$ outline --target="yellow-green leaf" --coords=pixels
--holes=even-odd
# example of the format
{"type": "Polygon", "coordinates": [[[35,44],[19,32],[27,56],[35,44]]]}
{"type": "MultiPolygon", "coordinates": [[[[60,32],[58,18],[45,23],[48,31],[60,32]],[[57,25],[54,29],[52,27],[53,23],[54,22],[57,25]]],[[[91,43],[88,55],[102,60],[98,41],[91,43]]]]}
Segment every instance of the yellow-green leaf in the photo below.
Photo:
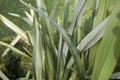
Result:
{"type": "Polygon", "coordinates": [[[117,2],[113,11],[110,17],[110,19],[107,25],[106,29],[101,45],[96,58],[95,63],[94,70],[93,68],[92,80],[108,80],[110,77],[113,71],[117,61],[118,55],[120,51],[120,44],[119,46],[120,38],[120,10],[119,6],[120,4],[120,0],[117,0],[117,2]]]}

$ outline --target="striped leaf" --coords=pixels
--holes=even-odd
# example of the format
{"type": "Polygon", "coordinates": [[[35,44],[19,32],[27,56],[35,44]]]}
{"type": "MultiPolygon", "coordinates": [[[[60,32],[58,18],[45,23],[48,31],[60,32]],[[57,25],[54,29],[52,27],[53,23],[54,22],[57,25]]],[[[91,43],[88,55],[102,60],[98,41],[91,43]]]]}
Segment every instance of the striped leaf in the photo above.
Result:
{"type": "Polygon", "coordinates": [[[99,50],[96,56],[97,56],[95,62],[95,64],[92,75],[92,80],[108,80],[112,73],[116,64],[120,50],[120,46],[119,44],[120,38],[119,33],[120,35],[120,10],[119,8],[120,0],[117,0],[117,2],[111,15],[110,18],[109,22],[108,22],[104,36],[99,50]]]}

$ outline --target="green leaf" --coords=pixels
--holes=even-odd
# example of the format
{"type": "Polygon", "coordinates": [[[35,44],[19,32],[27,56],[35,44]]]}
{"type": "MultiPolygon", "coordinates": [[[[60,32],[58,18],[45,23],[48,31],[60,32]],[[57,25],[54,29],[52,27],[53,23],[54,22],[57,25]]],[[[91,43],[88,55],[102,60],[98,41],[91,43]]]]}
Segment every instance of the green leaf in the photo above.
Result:
{"type": "Polygon", "coordinates": [[[0,73],[0,78],[2,78],[4,80],[9,80],[9,79],[1,70],[0,73]]]}
{"type": "MultiPolygon", "coordinates": [[[[9,44],[12,46],[13,46],[20,40],[21,36],[20,35],[16,35],[18,36],[9,44]]],[[[10,49],[8,47],[4,52],[1,57],[3,58],[3,57],[9,53],[10,49]]]]}
{"type": "MultiPolygon", "coordinates": [[[[92,15],[93,19],[93,29],[103,21],[106,17],[106,12],[107,4],[107,0],[96,0],[98,1],[94,0],[93,0],[94,2],[93,3],[95,4],[91,4],[93,5],[93,17],[92,15]],[[97,3],[95,3],[95,2],[96,2],[97,3]],[[94,5],[95,5],[95,6],[94,7],[94,5]]],[[[96,55],[97,52],[101,43],[101,39],[99,42],[90,49],[89,62],[88,74],[91,75],[92,70],[93,68],[96,55]]],[[[102,36],[104,34],[103,32],[102,36]]]]}
{"type": "MultiPolygon", "coordinates": [[[[109,17],[107,18],[100,24],[89,33],[89,34],[85,36],[77,46],[77,48],[80,52],[85,51],[94,45],[103,37],[104,31],[106,26],[105,26],[107,23],[109,19],[109,17]]],[[[72,57],[68,63],[67,67],[70,67],[74,62],[72,57]]]]}
{"type": "MultiPolygon", "coordinates": [[[[107,18],[100,24],[95,28],[87,35],[85,36],[77,46],[77,48],[80,52],[84,51],[88,49],[97,43],[97,41],[101,39],[103,37],[104,31],[106,26],[105,26],[107,23],[109,19],[109,17],[107,18]]],[[[68,63],[67,67],[70,67],[74,62],[73,58],[72,57],[68,63]]]]}
{"type": "Polygon", "coordinates": [[[62,33],[63,37],[64,41],[65,40],[69,47],[72,55],[73,55],[76,65],[78,69],[79,75],[80,76],[83,78],[85,77],[83,77],[84,75],[84,69],[81,62],[80,58],[78,54],[79,52],[76,48],[74,44],[72,42],[69,36],[65,30],[63,30],[65,29],[60,26],[54,21],[44,14],[43,11],[39,10],[39,13],[43,15],[43,16],[49,20],[50,20],[51,24],[52,22],[58,30],[58,31],[62,33]]]}
{"type": "Polygon", "coordinates": [[[27,17],[22,17],[21,15],[14,13],[8,13],[9,15],[20,18],[24,21],[30,25],[34,24],[33,23],[33,18],[34,12],[32,12],[32,10],[30,15],[26,10],[25,13],[27,17]]]}
{"type": "Polygon", "coordinates": [[[97,56],[95,60],[95,63],[92,75],[92,80],[108,80],[110,77],[113,71],[117,61],[120,50],[120,44],[119,46],[120,36],[119,37],[120,29],[120,10],[119,8],[120,0],[117,0],[117,2],[112,13],[110,17],[110,19],[107,25],[103,39],[100,47],[96,56],[97,56]]]}
{"type": "Polygon", "coordinates": [[[0,15],[0,18],[5,25],[17,34],[21,36],[21,37],[25,42],[29,43],[26,35],[24,31],[22,30],[12,22],[6,18],[2,15],[0,15]]]}
{"type": "Polygon", "coordinates": [[[33,56],[32,61],[33,63],[32,64],[34,71],[35,79],[38,80],[42,80],[43,78],[42,74],[43,66],[43,56],[42,58],[43,54],[42,50],[43,51],[41,48],[42,44],[40,44],[41,40],[40,32],[39,27],[38,21],[36,17],[35,16],[34,25],[34,32],[33,39],[34,37],[33,44],[33,56]]]}
{"type": "MultiPolygon", "coordinates": [[[[69,32],[68,30],[69,35],[73,36],[71,35],[73,35],[73,31],[75,27],[78,20],[81,19],[81,15],[82,16],[84,11],[86,8],[86,7],[88,0],[80,0],[77,5],[75,9],[74,15],[71,23],[69,27],[69,32]]],[[[68,47],[66,43],[64,43],[63,50],[62,51],[64,55],[64,59],[66,62],[66,59],[68,51],[68,47]]]]}
{"type": "Polygon", "coordinates": [[[45,17],[47,19],[53,24],[54,24],[57,29],[61,34],[62,32],[63,38],[66,42],[70,49],[72,55],[75,61],[78,71],[79,77],[84,78],[85,70],[83,67],[81,60],[78,53],[79,53],[79,52],[71,40],[70,37],[63,27],[62,27],[59,25],[45,14],[41,9],[37,10],[37,9],[33,7],[28,5],[28,4],[21,0],[20,1],[29,8],[33,9],[34,11],[38,12],[39,15],[41,16],[41,15],[45,17]]]}
{"type": "Polygon", "coordinates": [[[16,53],[20,55],[22,55],[26,57],[32,59],[30,57],[21,51],[10,45],[1,41],[0,40],[0,45],[2,45],[9,48],[10,49],[16,53]]]}
{"type": "Polygon", "coordinates": [[[80,51],[89,49],[90,47],[94,45],[97,41],[101,39],[104,33],[104,30],[109,19],[109,17],[107,18],[95,28],[87,35],[84,37],[78,45],[77,47],[79,50],[80,51]]]}

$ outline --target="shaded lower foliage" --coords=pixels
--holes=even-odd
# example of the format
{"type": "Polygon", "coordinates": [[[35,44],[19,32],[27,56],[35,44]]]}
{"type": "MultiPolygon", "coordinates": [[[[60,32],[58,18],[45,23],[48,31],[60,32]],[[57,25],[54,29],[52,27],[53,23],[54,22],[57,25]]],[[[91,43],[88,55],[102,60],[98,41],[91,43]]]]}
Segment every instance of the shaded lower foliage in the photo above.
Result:
{"type": "MultiPolygon", "coordinates": [[[[15,80],[21,77],[25,77],[27,73],[28,70],[31,70],[31,64],[30,63],[32,62],[24,57],[21,57],[21,56],[14,53],[15,52],[10,51],[5,57],[0,59],[0,66],[1,64],[0,68],[5,75],[11,80],[15,80]]],[[[19,49],[25,52],[24,48],[23,50],[23,45],[27,50],[32,51],[32,49],[28,46],[26,46],[26,42],[25,44],[21,39],[15,46],[19,49]]],[[[13,39],[9,38],[2,38],[2,42],[3,41],[9,44],[13,39]]],[[[0,46],[0,55],[2,55],[6,48],[2,46],[0,46]]]]}
{"type": "Polygon", "coordinates": [[[26,73],[26,72],[21,63],[21,58],[20,57],[13,54],[10,54],[10,56],[9,54],[4,62],[6,69],[7,70],[5,74],[7,75],[5,76],[8,76],[10,80],[14,80],[20,77],[24,77],[26,73]]]}

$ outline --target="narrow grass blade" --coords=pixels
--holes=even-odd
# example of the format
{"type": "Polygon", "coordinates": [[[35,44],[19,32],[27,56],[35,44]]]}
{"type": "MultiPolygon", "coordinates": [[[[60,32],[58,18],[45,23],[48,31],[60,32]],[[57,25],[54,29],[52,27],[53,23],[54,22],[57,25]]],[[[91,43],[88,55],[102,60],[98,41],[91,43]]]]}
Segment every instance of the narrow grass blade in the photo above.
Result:
{"type": "Polygon", "coordinates": [[[60,36],[58,48],[58,53],[57,62],[57,66],[56,79],[63,80],[64,76],[64,66],[65,68],[64,64],[62,52],[62,42],[63,42],[62,38],[62,34],[60,34],[60,36]]]}
{"type": "Polygon", "coordinates": [[[41,16],[41,15],[45,17],[47,19],[53,24],[54,24],[57,29],[61,34],[62,32],[62,34],[64,38],[63,39],[65,40],[69,47],[72,55],[75,61],[78,71],[79,77],[83,78],[84,80],[85,69],[84,69],[80,58],[78,53],[80,52],[76,49],[76,48],[74,44],[72,42],[69,35],[68,34],[64,29],[64,28],[59,25],[45,14],[41,9],[39,10],[37,10],[37,9],[33,7],[28,5],[28,4],[21,0],[20,1],[29,8],[34,10],[36,13],[37,11],[40,16],[41,16]]]}
{"type": "MultiPolygon", "coordinates": [[[[54,75],[55,69],[54,71],[55,68],[53,67],[57,65],[54,64],[55,61],[53,60],[57,60],[53,57],[55,56],[53,55],[50,47],[48,43],[44,37],[43,35],[43,41],[44,39],[43,43],[44,42],[43,46],[44,44],[45,54],[45,66],[47,78],[50,80],[54,80],[55,76],[54,75]]],[[[57,72],[57,71],[56,70],[56,72],[57,72]]],[[[57,74],[56,75],[57,77],[57,74]]],[[[57,78],[58,80],[58,77],[57,78]]]]}
{"type": "Polygon", "coordinates": [[[26,75],[26,79],[29,79],[30,75],[30,71],[29,69],[26,75]]]}
{"type": "MultiPolygon", "coordinates": [[[[96,7],[95,6],[96,9],[95,10],[93,9],[94,14],[93,12],[94,15],[92,17],[94,18],[93,22],[94,20],[93,25],[93,29],[99,24],[106,18],[106,12],[107,4],[107,0],[99,0],[97,1],[93,1],[97,3],[95,3],[96,7]],[[99,4],[98,5],[98,3],[99,3],[99,4]]],[[[91,74],[93,67],[93,63],[94,65],[95,58],[97,51],[98,50],[101,43],[101,41],[100,41],[90,49],[89,62],[88,74],[91,74]]],[[[103,35],[103,34],[102,33],[102,35],[103,35]]],[[[93,5],[94,5],[94,4],[93,4],[93,5]]]]}
{"type": "Polygon", "coordinates": [[[75,10],[73,18],[69,28],[68,34],[69,33],[71,36],[73,32],[73,30],[78,19],[78,16],[81,15],[79,18],[80,19],[86,7],[88,0],[80,0],[77,5],[75,10]]]}
{"type": "MultiPolygon", "coordinates": [[[[62,54],[63,42],[63,37],[61,32],[60,35],[58,47],[58,57],[57,68],[56,79],[59,78],[59,80],[63,80],[64,76],[64,68],[65,66],[64,65],[65,63],[63,59],[64,55],[62,54]],[[61,75],[61,73],[62,73],[62,74],[61,75]]],[[[65,4],[64,17],[63,26],[65,30],[66,30],[68,26],[68,22],[69,10],[69,6],[70,0],[65,0],[65,4]]],[[[59,25],[59,21],[58,19],[58,23],[59,25]]],[[[59,1],[60,1],[61,0],[59,0],[59,1]]]]}
{"type": "MultiPolygon", "coordinates": [[[[55,53],[56,47],[54,43],[55,41],[53,40],[55,40],[54,38],[55,34],[54,36],[54,31],[53,30],[55,29],[51,27],[50,21],[42,16],[39,15],[39,18],[41,18],[41,24],[42,28],[45,29],[46,34],[49,36],[49,39],[46,40],[49,40],[49,44],[53,47],[51,48],[55,53]],[[42,26],[47,26],[45,27],[42,26]]],[[[44,0],[36,0],[36,3],[40,3],[36,5],[38,5],[38,11],[40,9],[45,10],[45,14],[48,15],[46,8],[46,6],[44,2],[44,0]]]]}
{"type": "MultiPolygon", "coordinates": [[[[86,34],[85,38],[83,38],[79,44],[78,43],[77,49],[81,52],[86,50],[93,46],[95,44],[96,44],[97,41],[103,37],[104,30],[109,19],[109,17],[107,18],[100,24],[95,28],[87,35],[86,34]]],[[[73,65],[74,61],[72,57],[68,63],[67,67],[71,67],[69,66],[73,65]]]]}
{"type": "MultiPolygon", "coordinates": [[[[98,7],[96,11],[96,16],[94,18],[93,28],[94,28],[99,24],[103,21],[102,20],[106,17],[106,12],[107,0],[99,0],[99,5],[97,5],[98,7]]],[[[97,3],[96,2],[96,4],[97,4],[97,3]]]]}
{"type": "Polygon", "coordinates": [[[119,34],[120,30],[120,10],[119,8],[120,0],[117,0],[116,4],[112,13],[110,17],[110,19],[107,25],[103,39],[100,47],[98,52],[96,56],[95,63],[92,75],[92,80],[108,80],[110,77],[113,71],[117,61],[120,50],[120,46],[119,44],[120,38],[119,34]]]}
{"type": "Polygon", "coordinates": [[[70,49],[71,53],[73,56],[78,69],[79,75],[80,76],[83,78],[84,78],[84,67],[83,69],[82,64],[78,54],[79,53],[75,46],[74,47],[74,43],[73,45],[72,42],[69,36],[65,30],[63,30],[65,29],[60,26],[54,21],[47,16],[40,10],[39,9],[39,13],[43,15],[43,16],[49,20],[50,20],[51,24],[52,22],[58,30],[59,31],[61,32],[64,38],[64,39],[68,45],[70,49]]]}
{"type": "Polygon", "coordinates": [[[25,13],[26,15],[32,24],[33,20],[34,11],[32,14],[29,14],[26,10],[25,13]]]}
{"type": "Polygon", "coordinates": [[[13,13],[8,12],[9,15],[16,17],[19,17],[17,18],[21,17],[19,14],[13,13]]]}
{"type": "MultiPolygon", "coordinates": [[[[94,18],[93,22],[94,20],[93,25],[93,29],[99,24],[106,18],[106,10],[107,0],[100,0],[96,2],[95,0],[96,4],[96,8],[94,12],[95,12],[96,16],[93,16],[94,18]],[[98,3],[100,4],[97,4],[98,3]]],[[[89,61],[88,74],[91,75],[93,69],[95,58],[95,56],[98,54],[96,54],[98,49],[99,49],[101,42],[100,40],[99,42],[90,49],[89,61]]],[[[103,32],[102,36],[104,34],[103,32]]]]}
{"type": "Polygon", "coordinates": [[[22,17],[21,15],[13,13],[8,13],[9,15],[20,18],[24,21],[30,25],[34,24],[33,23],[33,16],[29,14],[27,14],[29,13],[25,11],[27,17],[22,17]]]}
{"type": "Polygon", "coordinates": [[[9,80],[9,78],[5,75],[4,74],[1,70],[0,72],[0,76],[2,79],[3,80],[9,80]]]}
{"type": "Polygon", "coordinates": [[[43,62],[42,55],[42,51],[40,41],[41,43],[40,35],[39,26],[37,18],[35,16],[34,25],[34,34],[33,47],[33,59],[32,57],[33,61],[32,59],[33,63],[33,67],[35,74],[34,72],[35,78],[37,80],[43,80],[42,72],[43,68],[43,62]]]}
{"type": "Polygon", "coordinates": [[[30,57],[21,51],[10,45],[1,41],[0,40],[0,45],[2,45],[9,48],[14,52],[20,55],[22,55],[28,58],[30,58],[30,57]]]}
{"type": "Polygon", "coordinates": [[[65,0],[65,5],[64,16],[63,27],[66,29],[68,25],[68,20],[69,12],[69,8],[70,0],[65,0]]]}
{"type": "Polygon", "coordinates": [[[84,36],[86,37],[82,39],[80,43],[79,43],[77,47],[79,50],[79,51],[86,50],[95,44],[98,40],[102,38],[104,31],[106,25],[109,19],[109,17],[107,18],[100,24],[94,29],[86,36],[84,36]],[[101,34],[102,34],[102,35],[101,36],[101,34]],[[100,35],[100,36],[99,37],[99,35],[100,35]]]}
{"type": "MultiPolygon", "coordinates": [[[[77,5],[75,10],[73,18],[69,28],[69,32],[68,30],[69,35],[72,35],[73,33],[73,31],[76,25],[74,25],[78,22],[76,21],[79,20],[81,17],[86,7],[88,0],[80,0],[77,5]],[[79,19],[78,18],[79,15],[79,19]]],[[[63,49],[62,53],[63,51],[64,57],[64,59],[66,62],[65,58],[66,59],[68,51],[68,47],[66,43],[64,43],[63,49]]]]}
{"type": "MultiPolygon", "coordinates": [[[[39,20],[39,24],[41,25],[40,29],[42,29],[42,35],[41,33],[42,39],[43,41],[41,42],[45,44],[43,44],[45,51],[45,56],[46,60],[45,58],[45,64],[46,74],[49,80],[53,80],[54,78],[54,72],[55,74],[54,69],[55,64],[54,64],[56,61],[55,56],[56,58],[55,49],[56,51],[56,47],[54,43],[55,42],[54,39],[55,41],[54,36],[54,29],[52,28],[50,23],[48,19],[45,18],[41,15],[38,16],[39,20]]],[[[42,10],[40,9],[44,10],[46,15],[48,15],[45,3],[44,4],[44,0],[37,0],[36,2],[37,4],[37,2],[41,4],[38,4],[37,8],[39,9],[37,10],[42,10]]]]}
{"type": "MultiPolygon", "coordinates": [[[[20,35],[16,35],[18,36],[9,44],[12,46],[13,46],[20,40],[21,36],[20,35]]],[[[10,49],[8,47],[4,52],[1,57],[3,58],[3,57],[9,53],[10,49]]]]}
{"type": "Polygon", "coordinates": [[[0,14],[0,18],[4,24],[17,34],[20,35],[23,40],[24,40],[28,43],[29,43],[26,35],[24,34],[26,33],[17,26],[9,20],[3,16],[1,15],[0,14]]]}

